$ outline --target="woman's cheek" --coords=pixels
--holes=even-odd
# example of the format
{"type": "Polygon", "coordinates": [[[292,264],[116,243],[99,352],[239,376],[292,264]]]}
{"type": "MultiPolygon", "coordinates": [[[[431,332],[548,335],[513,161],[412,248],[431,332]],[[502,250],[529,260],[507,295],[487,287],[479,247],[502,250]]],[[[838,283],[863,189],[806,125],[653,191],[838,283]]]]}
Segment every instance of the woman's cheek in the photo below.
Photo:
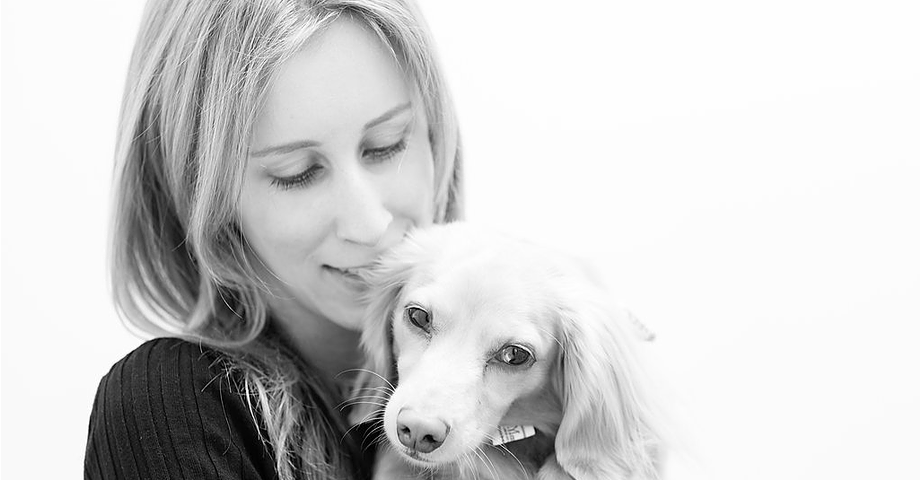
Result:
{"type": "Polygon", "coordinates": [[[315,201],[305,198],[306,192],[287,191],[280,194],[265,193],[256,208],[247,209],[248,218],[244,219],[244,233],[256,252],[268,265],[273,270],[283,270],[287,264],[296,263],[308,256],[318,248],[322,240],[322,210],[315,205],[315,201]]]}
{"type": "MultiPolygon", "coordinates": [[[[300,252],[302,256],[307,256],[317,250],[321,245],[326,234],[329,214],[328,208],[323,208],[322,204],[314,198],[310,201],[295,194],[276,210],[272,212],[266,212],[266,218],[270,218],[273,225],[270,225],[279,241],[287,251],[300,252]]],[[[301,192],[305,194],[312,192],[301,192]]]]}
{"type": "Polygon", "coordinates": [[[410,150],[403,162],[397,169],[397,173],[391,182],[393,195],[396,199],[396,203],[400,212],[409,217],[417,224],[425,225],[432,222],[434,214],[434,193],[435,185],[433,160],[430,151],[430,147],[426,141],[424,146],[410,150]]]}

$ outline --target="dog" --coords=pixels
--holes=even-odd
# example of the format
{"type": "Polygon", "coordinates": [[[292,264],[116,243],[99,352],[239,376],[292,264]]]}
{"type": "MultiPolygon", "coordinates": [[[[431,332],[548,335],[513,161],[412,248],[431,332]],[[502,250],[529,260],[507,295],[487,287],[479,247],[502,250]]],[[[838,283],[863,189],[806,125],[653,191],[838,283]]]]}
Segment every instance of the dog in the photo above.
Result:
{"type": "Polygon", "coordinates": [[[363,275],[370,288],[362,340],[368,362],[358,381],[355,421],[375,419],[382,427],[374,479],[382,480],[399,478],[486,479],[657,479],[662,443],[657,431],[656,416],[637,351],[640,342],[652,335],[625,310],[612,303],[607,292],[585,266],[564,255],[463,222],[414,230],[405,241],[389,252],[363,275]]]}

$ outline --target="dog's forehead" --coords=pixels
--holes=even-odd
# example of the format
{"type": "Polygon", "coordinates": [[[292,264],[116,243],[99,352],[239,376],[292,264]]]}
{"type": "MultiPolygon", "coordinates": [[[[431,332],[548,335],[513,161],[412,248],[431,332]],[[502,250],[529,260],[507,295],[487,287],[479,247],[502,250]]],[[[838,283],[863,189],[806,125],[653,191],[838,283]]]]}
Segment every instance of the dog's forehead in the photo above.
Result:
{"type": "Polygon", "coordinates": [[[449,311],[454,314],[466,317],[472,317],[484,314],[510,317],[525,313],[528,302],[520,296],[514,286],[492,281],[485,278],[477,278],[465,276],[439,278],[414,290],[412,295],[443,311],[449,311]]]}
{"type": "Polygon", "coordinates": [[[532,264],[495,255],[491,252],[472,255],[462,259],[443,259],[413,279],[416,289],[428,296],[448,301],[452,299],[456,302],[511,312],[524,310],[529,305],[533,304],[533,297],[537,294],[548,279],[540,272],[536,272],[532,264]]]}
{"type": "Polygon", "coordinates": [[[501,319],[503,325],[512,326],[516,323],[532,323],[542,317],[557,290],[551,286],[559,279],[560,271],[555,256],[543,248],[468,224],[456,223],[447,225],[440,225],[418,233],[407,247],[413,249],[414,267],[403,291],[405,303],[418,302],[449,314],[444,320],[463,318],[501,319]]]}
{"type": "MultiPolygon", "coordinates": [[[[438,225],[413,233],[409,248],[415,249],[422,262],[436,268],[443,268],[443,264],[454,265],[495,264],[510,257],[540,257],[540,247],[533,244],[464,222],[443,225],[438,225]]],[[[525,266],[514,262],[506,263],[501,268],[511,268],[525,266]]]]}
{"type": "Polygon", "coordinates": [[[433,321],[439,331],[479,328],[487,337],[530,338],[536,343],[540,339],[554,334],[550,319],[549,299],[539,287],[540,279],[518,270],[493,269],[474,262],[454,266],[437,274],[428,273],[414,279],[404,289],[402,302],[404,307],[410,304],[417,304],[431,310],[433,321]]]}

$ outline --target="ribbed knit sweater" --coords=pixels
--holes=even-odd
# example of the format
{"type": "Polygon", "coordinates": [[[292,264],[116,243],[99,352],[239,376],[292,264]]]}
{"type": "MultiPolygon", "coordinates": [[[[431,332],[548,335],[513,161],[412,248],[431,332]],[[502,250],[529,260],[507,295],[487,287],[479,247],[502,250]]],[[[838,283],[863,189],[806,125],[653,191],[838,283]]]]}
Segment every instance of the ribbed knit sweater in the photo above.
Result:
{"type": "Polygon", "coordinates": [[[85,460],[85,479],[204,479],[277,479],[272,451],[262,438],[244,396],[227,374],[223,354],[204,346],[177,339],[160,338],[146,342],[113,366],[100,382],[91,414],[85,460]]]}

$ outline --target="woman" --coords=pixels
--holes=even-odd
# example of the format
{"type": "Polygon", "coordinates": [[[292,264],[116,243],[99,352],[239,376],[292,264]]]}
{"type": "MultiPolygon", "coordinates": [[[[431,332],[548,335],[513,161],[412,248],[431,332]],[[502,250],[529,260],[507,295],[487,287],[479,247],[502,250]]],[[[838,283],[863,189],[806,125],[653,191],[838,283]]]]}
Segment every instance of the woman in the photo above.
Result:
{"type": "Polygon", "coordinates": [[[116,364],[100,383],[90,423],[85,469],[86,478],[362,478],[370,475],[369,428],[359,417],[348,421],[351,371],[362,363],[359,343],[362,285],[354,274],[416,227],[461,216],[459,147],[453,110],[423,22],[415,8],[402,0],[306,1],[300,0],[224,1],[154,0],[147,7],[129,72],[117,146],[111,268],[116,308],[129,326],[161,338],[149,341],[116,364]]]}

